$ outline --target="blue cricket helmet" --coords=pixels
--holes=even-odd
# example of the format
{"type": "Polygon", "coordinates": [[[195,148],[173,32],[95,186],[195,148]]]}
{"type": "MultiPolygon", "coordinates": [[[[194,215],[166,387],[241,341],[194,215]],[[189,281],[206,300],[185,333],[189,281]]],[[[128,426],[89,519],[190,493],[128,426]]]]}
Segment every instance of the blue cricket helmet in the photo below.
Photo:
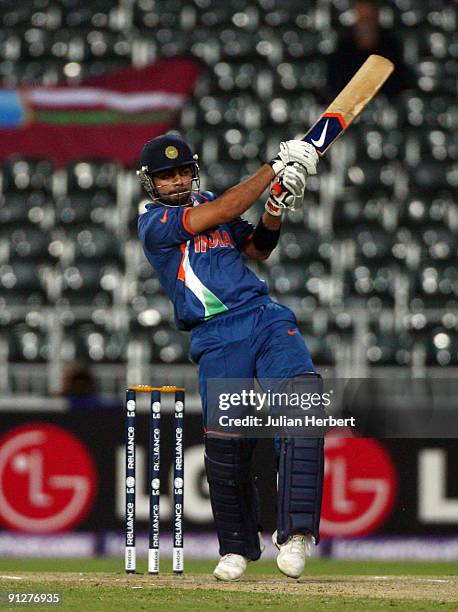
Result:
{"type": "Polygon", "coordinates": [[[146,166],[148,174],[153,174],[157,172],[186,165],[198,165],[189,146],[181,137],[174,135],[161,135],[151,140],[145,144],[142,150],[140,158],[141,166],[146,166]]]}
{"type": "Polygon", "coordinates": [[[185,166],[193,166],[193,179],[197,192],[199,189],[199,169],[197,161],[197,155],[193,155],[191,149],[187,143],[179,136],[171,134],[165,134],[152,139],[145,144],[140,155],[140,161],[141,169],[136,171],[141,184],[153,201],[158,199],[158,195],[152,178],[155,173],[173,168],[185,166]]]}

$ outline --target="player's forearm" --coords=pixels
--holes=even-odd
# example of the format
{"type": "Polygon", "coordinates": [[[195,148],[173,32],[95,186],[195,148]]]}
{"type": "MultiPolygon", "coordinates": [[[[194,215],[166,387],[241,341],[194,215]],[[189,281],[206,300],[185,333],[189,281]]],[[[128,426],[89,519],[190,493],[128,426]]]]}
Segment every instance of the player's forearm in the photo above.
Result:
{"type": "Polygon", "coordinates": [[[234,219],[242,214],[258,200],[275,176],[271,166],[266,163],[252,176],[226,191],[221,197],[216,200],[228,216],[227,221],[234,219]]]}
{"type": "Polygon", "coordinates": [[[262,220],[265,227],[271,230],[276,230],[280,229],[282,220],[282,216],[273,216],[270,214],[266,212],[264,212],[262,216],[262,220]]]}
{"type": "Polygon", "coordinates": [[[256,202],[271,182],[275,175],[270,165],[265,164],[253,175],[235,186],[231,188],[215,200],[194,208],[190,211],[187,217],[187,222],[192,231],[199,233],[211,227],[231,221],[242,214],[256,202]]]}

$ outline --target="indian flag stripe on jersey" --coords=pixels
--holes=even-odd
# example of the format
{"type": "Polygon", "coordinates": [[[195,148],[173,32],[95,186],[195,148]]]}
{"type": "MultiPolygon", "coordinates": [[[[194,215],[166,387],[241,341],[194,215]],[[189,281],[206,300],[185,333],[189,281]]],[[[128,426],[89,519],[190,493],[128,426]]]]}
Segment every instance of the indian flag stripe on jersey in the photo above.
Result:
{"type": "Polygon", "coordinates": [[[184,273],[184,281],[186,285],[193,293],[203,305],[206,319],[210,318],[215,315],[229,310],[227,306],[220,301],[218,297],[213,294],[200,280],[196,275],[191,266],[189,259],[189,240],[186,244],[182,265],[184,273]]]}

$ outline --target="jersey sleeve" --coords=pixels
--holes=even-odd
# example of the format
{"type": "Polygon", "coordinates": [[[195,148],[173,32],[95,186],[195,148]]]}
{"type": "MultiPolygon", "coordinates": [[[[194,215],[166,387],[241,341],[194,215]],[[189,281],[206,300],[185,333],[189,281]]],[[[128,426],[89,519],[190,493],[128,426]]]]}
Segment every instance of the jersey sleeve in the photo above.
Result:
{"type": "Polygon", "coordinates": [[[138,232],[141,242],[150,250],[164,248],[178,245],[187,241],[195,235],[187,224],[186,218],[191,208],[169,207],[161,207],[156,209],[150,210],[139,217],[138,224],[138,232]]]}
{"type": "Polygon", "coordinates": [[[240,251],[242,250],[246,243],[251,237],[255,229],[253,225],[247,221],[240,217],[239,217],[228,223],[228,225],[232,236],[237,249],[240,251]]]}

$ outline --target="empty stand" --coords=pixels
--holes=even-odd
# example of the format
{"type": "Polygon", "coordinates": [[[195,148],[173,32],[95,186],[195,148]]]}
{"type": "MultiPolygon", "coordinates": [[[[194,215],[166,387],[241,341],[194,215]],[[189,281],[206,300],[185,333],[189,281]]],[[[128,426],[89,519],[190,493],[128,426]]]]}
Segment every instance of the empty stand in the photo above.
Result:
{"type": "MultiPolygon", "coordinates": [[[[336,369],[363,364],[370,367],[458,366],[457,324],[451,320],[458,305],[458,281],[456,271],[458,216],[456,193],[458,184],[457,19],[451,1],[404,0],[383,3],[380,13],[382,27],[393,32],[411,75],[398,95],[381,93],[321,163],[320,176],[310,178],[304,208],[286,217],[278,248],[267,262],[250,264],[268,284],[274,298],[293,309],[317,365],[336,369]]],[[[156,0],[114,1],[33,0],[21,4],[4,0],[0,20],[0,80],[7,87],[79,81],[125,65],[142,65],[157,58],[184,54],[200,58],[207,68],[177,127],[199,155],[203,188],[222,193],[275,154],[281,140],[301,136],[327,105],[333,81],[326,68],[341,36],[347,33],[353,19],[349,1],[315,2],[308,0],[156,0]]],[[[15,157],[4,162],[0,171],[0,333],[7,356],[0,367],[36,363],[38,380],[22,388],[50,390],[50,373],[66,360],[85,358],[113,371],[121,378],[126,368],[170,365],[179,373],[187,362],[189,338],[174,329],[172,307],[142,253],[136,235],[137,215],[146,202],[132,169],[123,169],[110,160],[76,159],[64,169],[56,169],[50,160],[15,157]]],[[[21,389],[20,376],[0,376],[14,390],[21,389]]],[[[262,201],[246,215],[255,224],[262,210],[262,201]]]]}

